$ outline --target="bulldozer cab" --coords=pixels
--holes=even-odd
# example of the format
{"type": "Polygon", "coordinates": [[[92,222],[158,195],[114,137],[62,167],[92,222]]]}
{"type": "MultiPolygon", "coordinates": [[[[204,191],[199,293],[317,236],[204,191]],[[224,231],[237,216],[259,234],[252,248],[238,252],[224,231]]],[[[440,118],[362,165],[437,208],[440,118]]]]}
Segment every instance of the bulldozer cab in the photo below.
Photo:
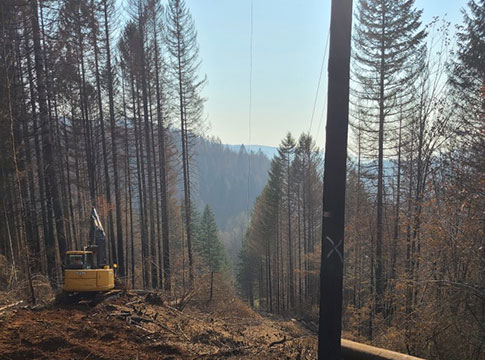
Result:
{"type": "Polygon", "coordinates": [[[65,269],[94,269],[93,258],[93,251],[66,251],[66,256],[65,269]]]}

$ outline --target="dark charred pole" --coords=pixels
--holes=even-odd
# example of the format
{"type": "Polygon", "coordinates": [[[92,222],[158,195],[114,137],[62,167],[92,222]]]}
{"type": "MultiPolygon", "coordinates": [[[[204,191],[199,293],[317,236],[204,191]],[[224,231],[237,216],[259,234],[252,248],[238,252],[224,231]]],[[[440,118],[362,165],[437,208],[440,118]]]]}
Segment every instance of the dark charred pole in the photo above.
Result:
{"type": "Polygon", "coordinates": [[[322,251],[321,258],[319,340],[319,359],[341,360],[341,330],[344,244],[344,228],[347,142],[349,103],[349,78],[352,11],[352,0],[332,0],[330,35],[328,97],[324,181],[322,251]]]}

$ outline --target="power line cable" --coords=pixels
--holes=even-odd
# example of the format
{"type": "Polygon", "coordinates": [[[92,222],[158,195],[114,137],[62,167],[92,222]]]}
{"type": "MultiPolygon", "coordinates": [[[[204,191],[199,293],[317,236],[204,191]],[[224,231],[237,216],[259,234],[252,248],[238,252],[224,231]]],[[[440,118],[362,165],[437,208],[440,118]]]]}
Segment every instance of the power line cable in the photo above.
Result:
{"type": "Polygon", "coordinates": [[[314,117],[317,103],[318,102],[318,98],[323,72],[324,67],[326,59],[328,45],[329,41],[329,37],[330,31],[328,31],[327,34],[326,42],[320,69],[319,79],[318,81],[314,102],[312,112],[310,125],[308,133],[310,134],[311,132],[314,117]]]}
{"type": "MultiPolygon", "coordinates": [[[[250,37],[249,60],[249,98],[248,121],[248,145],[252,144],[251,143],[251,131],[252,109],[252,84],[253,62],[253,0],[251,0],[250,15],[250,37]]],[[[248,167],[247,190],[247,209],[248,225],[249,227],[250,217],[249,207],[250,205],[250,185],[251,163],[251,155],[248,147],[248,167]]]]}
{"type": "Polygon", "coordinates": [[[327,100],[328,96],[325,96],[324,101],[323,107],[322,110],[319,121],[317,132],[315,136],[315,142],[317,142],[320,132],[320,130],[323,118],[325,113],[327,102],[327,100]]]}

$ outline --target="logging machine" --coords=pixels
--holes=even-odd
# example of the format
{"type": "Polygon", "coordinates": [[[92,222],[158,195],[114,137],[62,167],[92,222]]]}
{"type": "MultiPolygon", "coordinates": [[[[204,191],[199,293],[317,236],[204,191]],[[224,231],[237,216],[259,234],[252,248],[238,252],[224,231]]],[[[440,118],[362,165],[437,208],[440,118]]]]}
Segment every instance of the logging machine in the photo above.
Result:
{"type": "Polygon", "coordinates": [[[103,294],[115,288],[115,275],[116,263],[112,267],[106,262],[105,249],[106,236],[101,222],[95,209],[93,208],[91,213],[89,245],[82,250],[73,250],[65,252],[65,259],[63,265],[64,281],[63,292],[57,297],[58,302],[65,303],[74,302],[84,298],[90,298],[94,299],[98,295],[103,294]]]}

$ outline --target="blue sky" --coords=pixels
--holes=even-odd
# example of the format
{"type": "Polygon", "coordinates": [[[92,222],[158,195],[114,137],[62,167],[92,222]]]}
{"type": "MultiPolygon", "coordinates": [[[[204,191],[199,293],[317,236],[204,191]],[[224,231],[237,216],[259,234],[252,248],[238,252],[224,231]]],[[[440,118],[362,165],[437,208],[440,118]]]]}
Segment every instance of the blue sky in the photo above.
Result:
{"type": "MultiPolygon", "coordinates": [[[[302,1],[280,0],[253,0],[253,62],[251,131],[249,131],[249,65],[251,0],[185,0],[195,20],[202,61],[201,72],[207,75],[208,81],[203,94],[207,99],[205,113],[210,126],[208,134],[219,137],[225,144],[256,144],[277,146],[288,130],[296,137],[310,130],[313,105],[329,26],[330,12],[330,0],[310,0],[302,1]]],[[[467,0],[416,0],[416,6],[423,9],[423,21],[428,22],[435,16],[445,16],[454,24],[462,22],[461,10],[466,4],[467,0]]],[[[310,133],[316,138],[319,146],[324,144],[325,117],[323,113],[327,75],[325,63],[321,88],[310,133]]]]}

